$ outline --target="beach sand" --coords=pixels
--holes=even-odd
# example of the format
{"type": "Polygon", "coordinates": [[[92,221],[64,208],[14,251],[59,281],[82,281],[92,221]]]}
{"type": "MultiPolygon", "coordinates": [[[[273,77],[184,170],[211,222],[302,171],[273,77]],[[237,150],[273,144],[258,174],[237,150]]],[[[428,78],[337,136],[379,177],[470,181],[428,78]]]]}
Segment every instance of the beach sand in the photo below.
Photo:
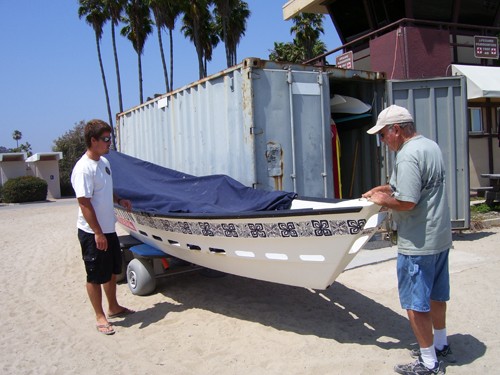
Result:
{"type": "MultiPolygon", "coordinates": [[[[398,301],[394,259],[367,265],[360,265],[344,272],[328,290],[318,291],[263,282],[231,275],[220,278],[207,278],[195,273],[160,279],[153,295],[142,297],[132,295],[125,284],[117,285],[119,303],[138,311],[133,315],[114,320],[116,335],[106,336],[96,332],[94,316],[85,289],[85,275],[75,228],[77,205],[75,199],[63,199],[52,202],[0,206],[0,247],[2,256],[0,278],[0,319],[2,330],[0,345],[0,373],[6,374],[200,374],[392,374],[394,364],[411,361],[408,350],[415,341],[403,310],[398,301]]],[[[500,228],[490,228],[480,232],[455,234],[450,263],[452,296],[448,309],[448,338],[460,362],[447,367],[447,374],[497,374],[500,367],[500,332],[495,318],[500,308],[499,278],[500,272],[500,228]]],[[[386,250],[397,253],[395,247],[386,250]]]]}

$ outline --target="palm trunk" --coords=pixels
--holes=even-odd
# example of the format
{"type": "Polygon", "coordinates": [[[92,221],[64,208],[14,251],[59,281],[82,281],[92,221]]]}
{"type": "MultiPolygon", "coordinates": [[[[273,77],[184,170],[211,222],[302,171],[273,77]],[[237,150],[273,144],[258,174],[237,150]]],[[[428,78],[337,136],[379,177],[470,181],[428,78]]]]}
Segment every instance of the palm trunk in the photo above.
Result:
{"type": "MultiPolygon", "coordinates": [[[[160,51],[161,56],[165,82],[166,88],[166,92],[169,92],[169,86],[168,75],[164,53],[161,34],[161,28],[157,26],[158,36],[160,51]]],[[[158,21],[156,23],[158,26],[158,21]]]]}
{"type": "Polygon", "coordinates": [[[235,65],[237,64],[237,52],[235,47],[234,50],[231,55],[232,55],[232,64],[235,65]]]}
{"type": "Polygon", "coordinates": [[[107,85],[106,80],[105,73],[102,61],[99,39],[97,33],[96,34],[96,43],[99,62],[103,83],[105,94],[107,106],[108,115],[109,119],[109,124],[111,128],[111,131],[113,147],[116,151],[116,143],[114,130],[112,117],[109,97],[107,85]]]}
{"type": "Polygon", "coordinates": [[[231,53],[230,48],[228,44],[228,39],[227,24],[226,20],[223,19],[222,21],[223,25],[223,41],[225,45],[226,58],[227,66],[228,68],[232,66],[231,57],[231,53]]]}
{"type": "Polygon", "coordinates": [[[140,101],[141,105],[144,101],[143,100],[143,89],[142,70],[142,66],[141,55],[138,51],[137,56],[138,54],[138,67],[139,85],[140,97],[140,101]]]}
{"type": "Polygon", "coordinates": [[[173,36],[172,29],[169,29],[170,48],[170,90],[168,91],[173,91],[173,36]]]}
{"type": "Polygon", "coordinates": [[[196,22],[194,22],[193,32],[194,42],[198,58],[199,70],[199,79],[201,79],[205,77],[204,71],[203,54],[203,50],[200,42],[199,33],[199,26],[198,28],[196,22]]]}
{"type": "Polygon", "coordinates": [[[115,30],[113,21],[111,26],[112,34],[112,40],[114,55],[115,62],[115,66],[117,81],[118,95],[119,103],[119,107],[120,113],[123,112],[123,103],[122,99],[121,82],[120,75],[118,58],[116,45],[115,36],[115,30]]]}
{"type": "Polygon", "coordinates": [[[224,0],[220,1],[215,1],[219,7],[219,14],[221,18],[222,26],[222,37],[225,47],[226,59],[226,63],[228,68],[232,66],[231,61],[231,51],[228,40],[228,23],[230,11],[230,4],[229,0],[224,0]]]}

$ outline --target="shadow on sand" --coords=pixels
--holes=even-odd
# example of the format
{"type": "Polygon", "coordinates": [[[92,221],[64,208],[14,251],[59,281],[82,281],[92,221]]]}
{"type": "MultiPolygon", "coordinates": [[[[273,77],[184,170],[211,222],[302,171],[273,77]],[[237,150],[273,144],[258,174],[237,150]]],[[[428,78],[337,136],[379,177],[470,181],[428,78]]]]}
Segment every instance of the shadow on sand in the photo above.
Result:
{"type": "Polygon", "coordinates": [[[334,340],[341,343],[357,343],[363,345],[376,345],[383,348],[408,348],[413,339],[407,318],[351,289],[338,282],[334,283],[328,290],[314,291],[302,288],[286,286],[230,275],[220,278],[206,278],[198,274],[193,274],[163,279],[159,279],[156,293],[161,293],[176,301],[180,306],[165,302],[157,304],[152,308],[139,311],[115,325],[130,326],[138,324],[143,328],[162,320],[169,312],[179,312],[193,308],[202,309],[234,318],[254,322],[277,329],[305,335],[311,335],[334,340]]]}
{"type": "MultiPolygon", "coordinates": [[[[193,308],[206,310],[232,318],[258,323],[275,329],[334,340],[340,343],[353,343],[361,345],[375,345],[383,349],[409,349],[416,343],[407,318],[336,281],[327,291],[312,291],[307,289],[276,284],[230,275],[219,278],[206,278],[197,273],[192,274],[160,279],[155,293],[161,293],[167,297],[175,300],[178,304],[162,302],[150,308],[137,312],[114,324],[119,326],[130,327],[136,325],[143,328],[162,320],[170,313],[186,311],[193,308]]],[[[457,358],[457,362],[446,366],[460,366],[472,363],[486,353],[486,346],[470,334],[454,334],[449,337],[449,341],[457,358]]]]}
{"type": "Polygon", "coordinates": [[[496,232],[486,231],[488,230],[482,230],[484,231],[474,232],[461,232],[453,233],[453,238],[452,236],[453,241],[473,241],[482,239],[497,234],[496,232]]]}

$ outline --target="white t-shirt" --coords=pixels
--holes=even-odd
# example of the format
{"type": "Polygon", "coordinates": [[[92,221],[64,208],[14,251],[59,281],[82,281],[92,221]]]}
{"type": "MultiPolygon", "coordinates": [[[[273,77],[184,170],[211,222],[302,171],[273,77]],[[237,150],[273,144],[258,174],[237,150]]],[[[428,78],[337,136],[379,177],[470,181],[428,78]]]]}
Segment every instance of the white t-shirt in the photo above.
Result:
{"type": "MultiPolygon", "coordinates": [[[[99,161],[92,160],[85,153],[74,166],[71,177],[71,182],[77,198],[82,197],[90,198],[98,221],[104,234],[105,233],[114,233],[116,220],[114,213],[112,176],[109,162],[104,157],[100,157],[99,161]]],[[[79,208],[77,224],[77,228],[89,233],[94,233],[84,217],[80,208],[79,208]]]]}

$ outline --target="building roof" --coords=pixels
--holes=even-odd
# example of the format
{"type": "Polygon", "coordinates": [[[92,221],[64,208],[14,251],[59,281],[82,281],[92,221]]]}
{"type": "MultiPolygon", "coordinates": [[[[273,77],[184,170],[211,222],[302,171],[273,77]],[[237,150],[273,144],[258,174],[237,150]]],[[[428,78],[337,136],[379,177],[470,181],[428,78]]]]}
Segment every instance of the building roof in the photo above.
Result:
{"type": "Polygon", "coordinates": [[[342,42],[345,43],[395,22],[401,19],[406,18],[418,20],[433,21],[458,24],[475,25],[483,27],[500,27],[500,2],[496,0],[462,0],[458,1],[448,0],[289,0],[283,7],[283,19],[289,19],[301,12],[308,13],[325,13],[330,15],[342,42]]]}
{"type": "Polygon", "coordinates": [[[63,156],[62,152],[47,152],[43,153],[37,153],[33,155],[26,159],[26,162],[47,161],[51,160],[55,160],[57,161],[63,158],[63,156]]]}
{"type": "Polygon", "coordinates": [[[26,153],[22,152],[18,153],[0,153],[0,162],[15,161],[25,161],[26,157],[26,153]]]}

